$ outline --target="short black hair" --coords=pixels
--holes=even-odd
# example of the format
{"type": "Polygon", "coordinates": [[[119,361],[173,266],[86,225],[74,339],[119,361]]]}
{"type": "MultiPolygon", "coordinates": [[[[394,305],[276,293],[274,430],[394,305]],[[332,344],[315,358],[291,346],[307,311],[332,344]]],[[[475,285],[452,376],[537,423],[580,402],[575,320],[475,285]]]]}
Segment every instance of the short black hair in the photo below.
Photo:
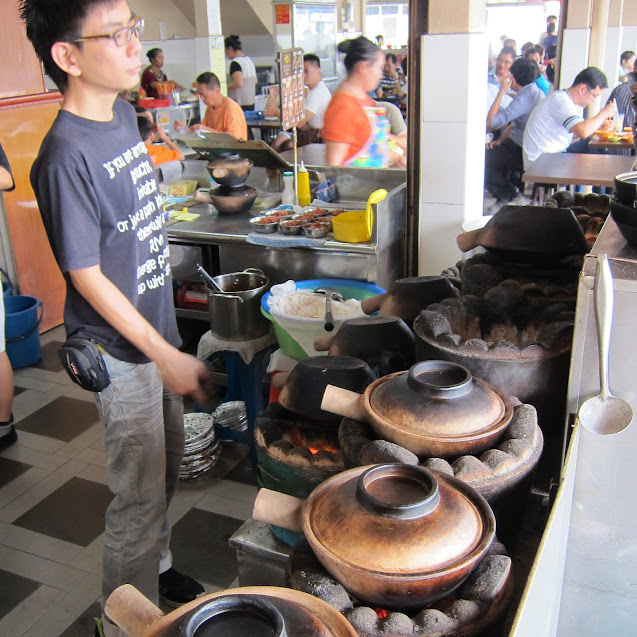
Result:
{"type": "Polygon", "coordinates": [[[387,53],[386,56],[386,60],[391,60],[393,64],[397,64],[397,58],[396,54],[392,53],[387,53]]]}
{"type": "Polygon", "coordinates": [[[538,78],[540,71],[538,64],[536,62],[525,57],[522,57],[515,60],[510,68],[510,72],[513,76],[516,82],[521,86],[525,86],[532,83],[538,78]]]}
{"type": "Polygon", "coordinates": [[[218,78],[214,73],[210,72],[202,72],[196,79],[196,83],[206,85],[209,89],[220,88],[220,82],[218,78]]]}
{"type": "Polygon", "coordinates": [[[156,57],[158,53],[159,53],[164,51],[160,48],[151,48],[146,54],[150,62],[152,63],[156,57]]]}
{"type": "Polygon", "coordinates": [[[320,68],[321,66],[320,62],[320,58],[315,54],[311,53],[306,53],[308,54],[304,54],[303,59],[304,62],[308,62],[313,64],[320,68]]]}
{"type": "Polygon", "coordinates": [[[506,54],[511,55],[515,61],[516,56],[516,52],[513,48],[509,47],[503,47],[500,51],[498,55],[498,57],[501,55],[506,54]]]}
{"type": "Polygon", "coordinates": [[[577,86],[581,84],[585,84],[589,90],[593,90],[598,87],[604,89],[608,87],[607,77],[599,68],[591,66],[581,71],[575,78],[572,87],[577,86]]]}
{"type": "Polygon", "coordinates": [[[557,21],[557,16],[553,15],[549,15],[548,17],[547,15],[547,22],[552,19],[556,21],[557,21]]]}
{"type": "Polygon", "coordinates": [[[528,50],[535,47],[534,43],[530,41],[528,41],[522,45],[521,50],[522,55],[524,55],[526,52],[528,50]]]}
{"type": "Polygon", "coordinates": [[[635,52],[631,50],[627,50],[623,52],[622,53],[620,57],[620,62],[628,61],[631,57],[635,56],[635,52]]]}
{"type": "Polygon", "coordinates": [[[137,124],[141,139],[145,142],[150,138],[153,130],[153,126],[149,119],[143,115],[137,115],[137,124]]]}
{"type": "Polygon", "coordinates": [[[539,46],[532,45],[532,46],[526,49],[522,54],[523,58],[527,58],[531,55],[536,53],[540,55],[541,59],[542,57],[543,51],[542,51],[537,47],[539,46]]]}
{"type": "MultiPolygon", "coordinates": [[[[82,35],[81,30],[85,19],[94,8],[104,5],[111,6],[117,4],[118,0],[20,0],[19,9],[21,18],[25,24],[26,34],[43,66],[46,73],[53,81],[63,94],[68,85],[68,75],[54,61],[51,54],[52,46],[57,42],[73,42],[82,35]]],[[[82,46],[82,42],[77,42],[78,47],[82,46]]]]}
{"type": "Polygon", "coordinates": [[[349,45],[347,50],[347,54],[344,60],[344,64],[348,74],[355,68],[358,63],[363,62],[371,62],[375,61],[379,52],[383,51],[364,36],[360,36],[349,41],[349,45]]]}
{"type": "Polygon", "coordinates": [[[226,48],[230,48],[236,51],[237,50],[242,51],[242,44],[240,40],[238,35],[231,35],[226,37],[224,41],[224,45],[226,48]]]}

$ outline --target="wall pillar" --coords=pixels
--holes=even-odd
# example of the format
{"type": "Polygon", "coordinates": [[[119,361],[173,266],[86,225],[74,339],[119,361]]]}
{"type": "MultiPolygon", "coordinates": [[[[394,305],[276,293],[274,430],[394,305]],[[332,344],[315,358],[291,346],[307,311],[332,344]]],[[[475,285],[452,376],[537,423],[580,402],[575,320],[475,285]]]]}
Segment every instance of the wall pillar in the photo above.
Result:
{"type": "Polygon", "coordinates": [[[630,0],[624,0],[622,14],[621,23],[623,27],[621,43],[620,47],[621,51],[628,50],[632,50],[637,51],[637,2],[630,0]]]}
{"type": "Polygon", "coordinates": [[[486,113],[486,85],[485,70],[488,54],[488,45],[485,30],[486,0],[429,0],[427,35],[421,37],[420,67],[424,76],[420,93],[421,115],[421,137],[410,142],[419,144],[420,174],[419,229],[419,275],[435,275],[458,261],[462,254],[455,243],[463,222],[482,215],[486,113]],[[454,73],[450,73],[448,64],[438,63],[439,60],[453,60],[454,73]]]}

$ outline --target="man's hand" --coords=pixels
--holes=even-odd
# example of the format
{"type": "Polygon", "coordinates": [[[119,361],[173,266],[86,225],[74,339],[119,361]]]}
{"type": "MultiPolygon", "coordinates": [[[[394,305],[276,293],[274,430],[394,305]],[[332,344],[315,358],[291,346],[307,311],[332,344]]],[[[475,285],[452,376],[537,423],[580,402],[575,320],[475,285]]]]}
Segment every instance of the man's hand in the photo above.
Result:
{"type": "Polygon", "coordinates": [[[512,84],[513,78],[511,74],[507,72],[507,74],[502,80],[500,84],[500,87],[499,92],[503,94],[507,93],[510,89],[512,84]]]}
{"type": "Polygon", "coordinates": [[[190,395],[199,405],[206,406],[208,402],[208,398],[204,386],[210,375],[203,362],[193,356],[184,353],[174,348],[170,348],[163,357],[157,359],[156,362],[166,388],[180,395],[190,395]]]}
{"type": "Polygon", "coordinates": [[[500,145],[501,145],[502,141],[499,137],[497,140],[494,140],[490,142],[486,145],[487,149],[492,149],[500,145]]]}
{"type": "Polygon", "coordinates": [[[173,125],[174,130],[177,132],[181,133],[185,133],[189,132],[190,129],[182,122],[178,120],[176,120],[173,125]]]}
{"type": "Polygon", "coordinates": [[[198,130],[204,132],[211,132],[215,133],[218,132],[222,132],[212,128],[204,125],[200,123],[196,124],[191,127],[191,131],[196,131],[198,130]]]}

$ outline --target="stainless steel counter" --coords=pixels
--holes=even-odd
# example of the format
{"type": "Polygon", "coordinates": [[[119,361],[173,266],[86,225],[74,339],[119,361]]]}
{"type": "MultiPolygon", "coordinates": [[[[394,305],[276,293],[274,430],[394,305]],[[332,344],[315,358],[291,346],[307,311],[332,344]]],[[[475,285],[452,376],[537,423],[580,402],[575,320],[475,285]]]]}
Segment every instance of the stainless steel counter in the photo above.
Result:
{"type": "MultiPolygon", "coordinates": [[[[336,203],[350,209],[365,208],[367,197],[376,189],[383,187],[388,190],[388,198],[373,207],[374,232],[370,243],[352,244],[329,240],[322,246],[314,248],[272,247],[257,246],[247,242],[247,237],[251,230],[249,219],[263,211],[265,206],[258,199],[250,211],[235,215],[219,215],[210,204],[200,204],[189,210],[202,216],[193,222],[181,222],[169,225],[167,230],[170,243],[176,247],[170,260],[180,262],[187,260],[179,251],[178,246],[208,247],[211,251],[209,266],[221,273],[241,270],[247,267],[258,267],[265,271],[272,284],[290,279],[329,278],[350,278],[376,283],[386,289],[396,279],[404,275],[405,185],[405,171],[386,170],[361,172],[357,169],[332,168],[330,173],[337,182],[339,197],[336,203]]],[[[266,170],[253,168],[248,184],[255,186],[264,184],[266,170]]]]}
{"type": "Polygon", "coordinates": [[[634,421],[621,433],[605,436],[595,435],[581,428],[575,418],[581,403],[599,392],[598,345],[594,304],[594,280],[598,254],[607,253],[614,281],[615,301],[610,353],[610,386],[612,393],[626,399],[637,415],[637,358],[634,354],[637,308],[637,250],[624,241],[613,221],[609,216],[590,255],[586,256],[579,285],[568,397],[568,422],[575,421],[560,487],[511,635],[516,637],[559,636],[598,637],[602,635],[637,635],[637,581],[637,491],[635,487],[635,456],[637,452],[637,426],[634,421]]]}

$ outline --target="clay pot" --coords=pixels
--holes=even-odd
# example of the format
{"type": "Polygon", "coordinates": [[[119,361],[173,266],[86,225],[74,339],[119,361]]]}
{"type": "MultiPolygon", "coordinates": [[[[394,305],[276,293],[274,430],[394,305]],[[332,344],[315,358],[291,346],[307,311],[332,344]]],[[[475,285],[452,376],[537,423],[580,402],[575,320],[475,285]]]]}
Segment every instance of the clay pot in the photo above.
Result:
{"type": "Polygon", "coordinates": [[[234,214],[247,211],[252,207],[258,195],[258,190],[248,186],[231,187],[225,186],[220,186],[209,191],[209,196],[214,206],[220,214],[234,214]]]}
{"type": "Polygon", "coordinates": [[[445,361],[425,361],[412,366],[409,371],[388,375],[372,383],[362,395],[336,387],[327,386],[321,408],[347,417],[367,422],[380,438],[401,445],[416,455],[444,458],[477,453],[492,446],[508,426],[513,413],[513,407],[508,397],[484,381],[474,378],[465,367],[445,361]]]}
{"type": "Polygon", "coordinates": [[[227,154],[211,161],[205,166],[212,178],[219,184],[223,186],[237,186],[244,183],[249,175],[253,164],[249,159],[239,157],[237,154],[227,154]]]}
{"type": "Polygon", "coordinates": [[[347,620],[335,609],[324,601],[300,591],[276,587],[246,587],[217,592],[197,599],[166,615],[131,585],[124,585],[115,590],[106,601],[105,612],[129,637],[197,637],[207,635],[224,637],[356,637],[356,633],[347,620]]]}
{"type": "Polygon", "coordinates": [[[314,489],[301,508],[298,499],[296,511],[292,497],[261,489],[255,503],[254,518],[280,525],[286,524],[286,518],[280,514],[287,509],[287,520],[300,514],[303,533],[324,568],[358,599],[382,608],[406,610],[420,608],[446,595],[460,585],[485,555],[495,535],[495,519],[487,502],[474,490],[460,480],[413,465],[387,464],[354,468],[333,476],[314,489]]]}

